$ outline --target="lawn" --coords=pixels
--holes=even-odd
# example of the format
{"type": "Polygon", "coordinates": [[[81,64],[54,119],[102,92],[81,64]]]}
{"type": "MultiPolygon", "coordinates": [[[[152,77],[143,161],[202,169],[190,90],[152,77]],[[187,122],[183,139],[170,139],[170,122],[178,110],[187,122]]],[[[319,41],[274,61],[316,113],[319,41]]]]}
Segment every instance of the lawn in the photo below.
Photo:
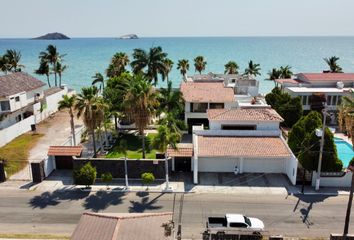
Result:
{"type": "MultiPolygon", "coordinates": [[[[122,134],[113,148],[109,152],[106,156],[106,158],[117,158],[124,157],[124,154],[118,152],[117,149],[119,145],[120,140],[124,139],[127,141],[128,149],[127,153],[127,157],[131,159],[141,159],[142,157],[142,142],[139,136],[136,136],[132,134],[122,134]]],[[[145,138],[146,150],[146,158],[149,159],[156,159],[156,152],[158,152],[158,150],[154,149],[151,145],[153,138],[157,135],[149,133],[145,138]]]]}
{"type": "Polygon", "coordinates": [[[9,143],[4,146],[0,148],[0,158],[6,160],[5,169],[7,173],[7,177],[9,177],[15,173],[23,169],[26,165],[28,161],[29,153],[30,150],[44,134],[34,134],[30,133],[28,134],[24,134],[16,138],[9,143]]]}

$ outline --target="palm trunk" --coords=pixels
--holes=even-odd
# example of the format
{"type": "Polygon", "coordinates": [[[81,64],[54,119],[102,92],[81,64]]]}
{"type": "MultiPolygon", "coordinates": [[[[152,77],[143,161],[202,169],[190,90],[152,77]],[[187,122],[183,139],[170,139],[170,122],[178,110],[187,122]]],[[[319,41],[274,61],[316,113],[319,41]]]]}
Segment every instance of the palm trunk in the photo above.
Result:
{"type": "Polygon", "coordinates": [[[96,151],[97,153],[96,149],[96,145],[95,132],[94,128],[92,129],[92,133],[93,147],[94,153],[93,157],[96,158],[97,156],[96,151]]]}
{"type": "Polygon", "coordinates": [[[71,125],[71,129],[73,141],[73,145],[76,146],[76,139],[75,132],[74,117],[73,112],[71,108],[70,109],[70,115],[71,119],[70,121],[71,125]]]}
{"type": "Polygon", "coordinates": [[[62,84],[61,83],[61,79],[62,81],[61,76],[61,74],[59,74],[59,86],[60,88],[62,84]]]}
{"type": "Polygon", "coordinates": [[[345,222],[344,231],[343,235],[345,239],[348,239],[347,236],[349,228],[350,217],[351,211],[352,202],[353,198],[354,184],[354,172],[352,172],[352,177],[350,193],[348,203],[346,215],[345,222]]]}
{"type": "Polygon", "coordinates": [[[56,72],[54,72],[55,76],[55,86],[57,86],[57,76],[56,72]]]}
{"type": "Polygon", "coordinates": [[[114,114],[115,128],[116,132],[118,129],[118,121],[117,116],[118,115],[114,114]]]}
{"type": "Polygon", "coordinates": [[[45,75],[47,76],[47,80],[49,88],[51,88],[50,80],[49,79],[49,75],[45,75]]]}

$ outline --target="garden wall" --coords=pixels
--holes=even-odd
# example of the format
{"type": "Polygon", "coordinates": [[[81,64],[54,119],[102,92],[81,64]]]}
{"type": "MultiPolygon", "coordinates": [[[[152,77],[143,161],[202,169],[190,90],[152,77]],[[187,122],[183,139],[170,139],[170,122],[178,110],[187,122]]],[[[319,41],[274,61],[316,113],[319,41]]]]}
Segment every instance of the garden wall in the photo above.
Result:
{"type": "MultiPolygon", "coordinates": [[[[343,176],[322,176],[322,173],[321,175],[320,182],[320,186],[325,187],[350,187],[351,185],[352,173],[350,172],[346,172],[348,173],[343,174],[343,176]]],[[[316,185],[316,181],[317,173],[315,172],[313,172],[312,177],[312,186],[314,186],[316,185]]]]}
{"type": "MultiPolygon", "coordinates": [[[[96,167],[97,173],[97,177],[100,178],[103,172],[104,173],[110,172],[114,178],[125,178],[124,165],[124,159],[102,159],[98,158],[94,159],[74,158],[73,163],[74,170],[82,166],[88,162],[91,162],[92,166],[96,167]]],[[[165,160],[141,160],[129,159],[127,161],[128,171],[128,175],[129,179],[141,179],[141,174],[145,172],[149,172],[153,173],[156,179],[165,179],[165,160]]],[[[168,160],[169,170],[170,175],[172,168],[172,164],[171,159],[168,160]]]]}

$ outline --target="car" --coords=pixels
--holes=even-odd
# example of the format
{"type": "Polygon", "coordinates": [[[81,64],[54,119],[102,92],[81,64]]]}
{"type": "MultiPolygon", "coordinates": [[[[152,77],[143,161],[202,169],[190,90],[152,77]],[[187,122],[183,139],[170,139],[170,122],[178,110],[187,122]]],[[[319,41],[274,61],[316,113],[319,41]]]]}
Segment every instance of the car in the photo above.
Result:
{"type": "Polygon", "coordinates": [[[208,217],[207,228],[213,229],[211,228],[228,228],[226,229],[235,228],[243,228],[255,231],[264,231],[264,223],[260,219],[246,216],[241,214],[226,214],[225,217],[208,217]]]}

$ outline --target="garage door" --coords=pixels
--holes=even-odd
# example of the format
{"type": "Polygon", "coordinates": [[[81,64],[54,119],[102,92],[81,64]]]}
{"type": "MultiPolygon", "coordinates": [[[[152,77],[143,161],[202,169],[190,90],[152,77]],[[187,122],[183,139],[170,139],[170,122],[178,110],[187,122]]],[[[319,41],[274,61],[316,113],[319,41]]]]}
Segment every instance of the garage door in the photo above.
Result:
{"type": "Polygon", "coordinates": [[[247,172],[251,173],[255,172],[274,173],[283,173],[284,171],[284,160],[282,159],[244,159],[243,166],[243,172],[247,173],[247,172]]]}
{"type": "Polygon", "coordinates": [[[198,158],[198,171],[201,172],[234,172],[235,165],[239,166],[239,160],[237,159],[214,158],[213,158],[201,157],[202,158],[198,158]]]}

